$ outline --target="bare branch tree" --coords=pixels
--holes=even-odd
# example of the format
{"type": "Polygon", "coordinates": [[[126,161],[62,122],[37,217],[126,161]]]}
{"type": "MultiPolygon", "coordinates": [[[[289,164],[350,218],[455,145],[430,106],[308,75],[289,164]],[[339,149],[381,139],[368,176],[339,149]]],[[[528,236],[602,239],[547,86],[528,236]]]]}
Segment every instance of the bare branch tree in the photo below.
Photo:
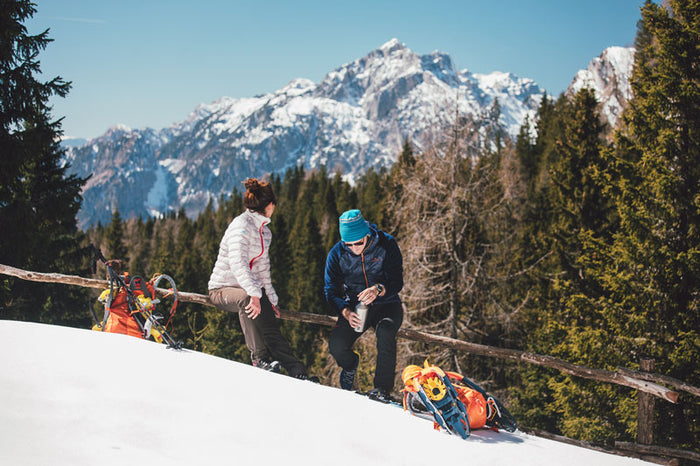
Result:
{"type": "MultiPolygon", "coordinates": [[[[457,338],[494,340],[492,332],[509,332],[514,328],[513,319],[523,304],[502,299],[505,293],[493,291],[513,277],[526,272],[513,270],[506,259],[515,237],[513,216],[517,215],[517,202],[524,192],[518,184],[519,176],[513,148],[494,137],[488,122],[458,116],[456,124],[434,135],[412,165],[398,168],[397,178],[401,180],[400,194],[393,202],[393,217],[404,257],[405,281],[403,297],[410,312],[406,314],[405,327],[457,338]]],[[[448,363],[461,370],[456,353],[446,349],[430,356],[435,363],[448,363]]],[[[415,357],[425,355],[420,344],[402,344],[401,355],[415,363],[415,357]]]]}

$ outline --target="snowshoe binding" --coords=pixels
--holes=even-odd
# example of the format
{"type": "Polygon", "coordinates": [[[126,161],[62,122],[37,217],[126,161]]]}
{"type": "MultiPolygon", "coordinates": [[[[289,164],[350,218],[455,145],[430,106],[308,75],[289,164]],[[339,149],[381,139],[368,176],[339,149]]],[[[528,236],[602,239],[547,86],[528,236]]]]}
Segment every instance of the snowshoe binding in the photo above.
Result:
{"type": "Polygon", "coordinates": [[[404,409],[425,418],[425,413],[432,415],[436,429],[443,429],[453,435],[458,435],[464,439],[470,437],[471,429],[467,411],[452,383],[443,371],[438,367],[428,365],[427,360],[423,370],[417,366],[409,366],[404,370],[403,377],[405,386],[404,409]]]}
{"type": "Polygon", "coordinates": [[[379,388],[376,388],[366,393],[367,397],[372,400],[387,404],[399,404],[391,395],[391,394],[384,390],[379,388]]]}
{"type": "Polygon", "coordinates": [[[252,364],[253,366],[266,371],[276,373],[281,373],[281,365],[277,360],[273,361],[266,359],[253,359],[252,364]]]}

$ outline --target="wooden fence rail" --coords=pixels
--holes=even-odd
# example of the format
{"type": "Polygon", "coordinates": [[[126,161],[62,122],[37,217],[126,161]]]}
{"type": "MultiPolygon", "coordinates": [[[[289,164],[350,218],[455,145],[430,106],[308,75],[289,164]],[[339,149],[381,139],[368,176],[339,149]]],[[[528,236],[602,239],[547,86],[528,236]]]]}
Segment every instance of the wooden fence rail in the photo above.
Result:
{"type": "MultiPolygon", "coordinates": [[[[624,386],[644,392],[674,403],[678,400],[679,393],[660,384],[665,384],[677,389],[699,396],[700,389],[677,379],[658,374],[644,373],[620,367],[617,371],[596,369],[574,364],[558,358],[511,349],[492,347],[410,329],[399,329],[398,337],[420,342],[439,345],[472,354],[528,363],[553,368],[574,376],[624,386]]],[[[0,273],[29,281],[65,284],[103,289],[110,285],[107,280],[93,279],[55,273],[44,273],[28,271],[0,264],[0,273]]],[[[334,327],[337,318],[324,315],[288,311],[283,309],[280,316],[285,319],[334,327]]],[[[207,296],[195,293],[178,291],[180,302],[189,302],[214,307],[207,296]]],[[[163,297],[168,293],[167,289],[157,288],[156,292],[163,297]]]]}

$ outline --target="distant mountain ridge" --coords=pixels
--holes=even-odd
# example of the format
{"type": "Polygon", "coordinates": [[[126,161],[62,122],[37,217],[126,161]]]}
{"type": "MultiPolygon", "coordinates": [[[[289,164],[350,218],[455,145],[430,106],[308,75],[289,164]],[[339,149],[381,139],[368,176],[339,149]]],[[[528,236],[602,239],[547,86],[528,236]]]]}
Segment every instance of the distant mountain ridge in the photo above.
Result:
{"type": "MultiPolygon", "coordinates": [[[[83,190],[83,205],[78,215],[79,225],[84,228],[99,222],[107,223],[115,206],[124,217],[156,215],[181,208],[191,217],[201,212],[209,201],[227,195],[247,177],[282,172],[297,165],[310,169],[326,166],[330,173],[340,170],[349,180],[370,168],[388,167],[396,160],[404,138],[409,137],[420,147],[422,138],[438,125],[453,121],[456,108],[462,114],[480,114],[488,110],[498,98],[502,123],[511,136],[517,133],[526,116],[533,116],[545,93],[534,81],[505,73],[475,74],[466,70],[456,71],[448,54],[437,52],[419,56],[394,38],[367,55],[330,72],[317,84],[305,79],[295,79],[277,91],[257,97],[236,99],[223,97],[212,103],[200,105],[183,121],[161,130],[147,128],[134,130],[118,125],[84,145],[67,149],[66,161],[72,165],[70,171],[80,176],[92,175],[83,190]]],[[[597,84],[596,79],[590,78],[586,82],[597,84]]]]}

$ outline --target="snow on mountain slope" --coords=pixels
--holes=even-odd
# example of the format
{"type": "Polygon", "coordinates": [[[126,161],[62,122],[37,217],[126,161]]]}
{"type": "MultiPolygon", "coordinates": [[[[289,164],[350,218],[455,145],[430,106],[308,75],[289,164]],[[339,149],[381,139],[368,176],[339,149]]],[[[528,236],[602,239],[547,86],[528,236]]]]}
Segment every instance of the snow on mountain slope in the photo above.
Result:
{"type": "MultiPolygon", "coordinates": [[[[131,129],[118,125],[83,146],[69,148],[65,160],[71,164],[70,172],[84,177],[92,174],[83,191],[84,200],[78,218],[81,227],[108,222],[113,209],[118,208],[123,217],[155,215],[182,208],[192,218],[202,211],[211,198],[215,204],[220,196],[226,196],[246,178],[271,173],[281,174],[296,166],[313,169],[325,166],[330,174],[340,170],[349,181],[371,168],[390,167],[396,159],[405,138],[410,138],[418,150],[431,132],[454,121],[455,114],[485,115],[499,102],[501,125],[514,137],[527,116],[532,120],[545,92],[534,81],[499,71],[488,74],[474,74],[467,70],[456,71],[449,55],[437,51],[420,56],[394,38],[367,55],[330,72],[318,83],[305,79],[295,79],[277,91],[259,96],[239,99],[223,97],[214,102],[198,106],[185,120],[163,129],[131,129]]],[[[629,81],[634,49],[611,47],[576,76],[567,92],[574,92],[584,86],[592,87],[601,101],[604,114],[613,125],[631,95],[629,81]]]]}
{"type": "Polygon", "coordinates": [[[222,195],[227,195],[247,177],[285,171],[298,165],[311,169],[325,166],[331,174],[340,169],[350,180],[370,168],[389,167],[396,159],[404,139],[409,136],[419,147],[424,134],[453,120],[456,108],[463,114],[481,114],[489,110],[497,97],[502,110],[502,122],[511,134],[516,134],[524,116],[535,112],[543,92],[534,82],[508,74],[474,75],[466,70],[456,71],[448,54],[437,52],[420,56],[394,38],[367,55],[330,72],[317,84],[305,79],[295,79],[277,91],[257,97],[238,99],[224,97],[210,104],[198,106],[185,120],[162,130],[113,128],[104,135],[79,148],[70,148],[65,159],[72,164],[71,172],[81,176],[94,175],[83,191],[84,201],[78,220],[82,227],[107,221],[115,206],[125,218],[183,208],[191,217],[203,210],[210,198],[216,200],[222,195]]]}
{"type": "Polygon", "coordinates": [[[401,410],[337,389],[261,371],[250,366],[188,350],[176,351],[160,345],[126,336],[24,322],[0,321],[0,464],[17,466],[54,465],[61,466],[145,464],[168,465],[252,464],[365,465],[397,466],[434,464],[438,458],[475,464],[516,464],[520,466],[554,464],[571,466],[648,464],[641,461],[583,449],[521,433],[475,431],[467,441],[433,430],[431,423],[411,416],[401,410]]]}
{"type": "Polygon", "coordinates": [[[632,90],[630,84],[630,78],[633,70],[635,49],[631,47],[609,47],[600,56],[593,59],[585,70],[580,70],[576,75],[569,86],[566,93],[570,95],[585,87],[593,90],[597,99],[601,104],[601,112],[604,118],[611,126],[615,126],[622,112],[626,107],[628,102],[632,97],[632,90]]]}

